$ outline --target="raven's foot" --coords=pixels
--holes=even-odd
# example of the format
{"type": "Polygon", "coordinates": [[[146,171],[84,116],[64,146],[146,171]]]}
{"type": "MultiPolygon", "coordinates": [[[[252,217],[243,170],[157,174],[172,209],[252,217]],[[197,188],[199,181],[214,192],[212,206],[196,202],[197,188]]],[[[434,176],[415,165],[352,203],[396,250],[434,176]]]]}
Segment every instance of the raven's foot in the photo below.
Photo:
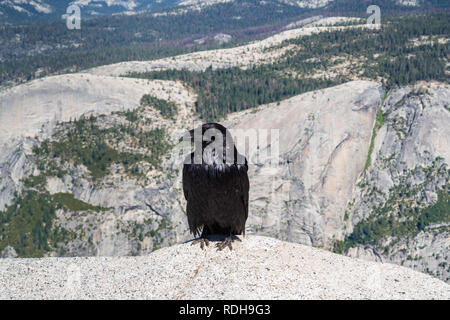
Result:
{"type": "Polygon", "coordinates": [[[218,249],[218,251],[222,251],[224,248],[228,247],[230,250],[231,252],[232,248],[232,236],[227,236],[224,241],[216,244],[216,246],[218,249]]]}
{"type": "Polygon", "coordinates": [[[209,240],[206,238],[199,238],[199,239],[192,241],[191,245],[195,245],[199,243],[200,243],[200,246],[202,250],[207,246],[209,245],[209,240]]]}

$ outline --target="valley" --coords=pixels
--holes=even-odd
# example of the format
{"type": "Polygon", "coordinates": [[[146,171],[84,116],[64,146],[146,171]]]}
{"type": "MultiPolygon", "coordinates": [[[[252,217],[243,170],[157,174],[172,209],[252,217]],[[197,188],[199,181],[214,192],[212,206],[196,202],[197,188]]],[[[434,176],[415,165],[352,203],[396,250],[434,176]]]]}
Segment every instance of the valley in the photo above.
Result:
{"type": "MultiPolygon", "coordinates": [[[[17,81],[17,73],[1,74],[5,82],[12,81],[0,91],[0,251],[2,257],[117,256],[142,255],[189,239],[181,182],[182,152],[178,139],[198,121],[220,121],[232,131],[254,129],[279,130],[278,167],[271,166],[272,159],[259,155],[271,152],[272,145],[247,153],[250,164],[250,211],[246,234],[261,235],[325,249],[353,257],[403,265],[449,282],[450,164],[449,132],[450,112],[448,12],[410,14],[384,18],[381,28],[365,24],[365,19],[327,16],[283,30],[288,24],[287,20],[260,39],[242,37],[243,43],[231,42],[220,47],[171,48],[163,53],[120,62],[100,59],[97,67],[90,61],[72,69],[70,73],[46,74],[17,81]]],[[[7,69],[19,60],[8,60],[2,66],[7,69]]],[[[315,7],[330,1],[311,1],[315,7]]],[[[215,10],[216,3],[204,10],[215,10]]],[[[228,1],[217,5],[230,6],[228,1]]]]}

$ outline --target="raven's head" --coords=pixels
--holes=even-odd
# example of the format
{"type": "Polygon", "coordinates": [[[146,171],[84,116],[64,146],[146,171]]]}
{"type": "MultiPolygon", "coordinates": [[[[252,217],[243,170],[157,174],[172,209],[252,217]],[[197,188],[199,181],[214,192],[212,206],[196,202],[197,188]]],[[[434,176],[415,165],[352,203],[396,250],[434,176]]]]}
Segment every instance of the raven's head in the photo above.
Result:
{"type": "Polygon", "coordinates": [[[216,140],[217,133],[221,133],[225,145],[225,143],[227,138],[231,140],[231,136],[227,130],[224,126],[218,123],[207,123],[198,127],[187,132],[181,137],[180,136],[179,142],[181,142],[185,139],[190,139],[192,143],[195,137],[195,133],[198,132],[199,134],[199,138],[202,139],[202,147],[204,148],[211,143],[216,140]],[[201,132],[201,137],[200,135],[201,132]],[[228,132],[228,137],[227,135],[228,132]]]}
{"type": "MultiPolygon", "coordinates": [[[[198,161],[204,161],[207,163],[237,163],[238,155],[231,133],[222,125],[218,123],[207,123],[187,132],[180,138],[180,142],[183,141],[190,140],[194,145],[194,149],[201,152],[196,154],[199,156],[204,156],[198,161]]],[[[246,161],[244,156],[240,161],[246,161]]],[[[191,155],[193,158],[194,154],[191,155]]]]}

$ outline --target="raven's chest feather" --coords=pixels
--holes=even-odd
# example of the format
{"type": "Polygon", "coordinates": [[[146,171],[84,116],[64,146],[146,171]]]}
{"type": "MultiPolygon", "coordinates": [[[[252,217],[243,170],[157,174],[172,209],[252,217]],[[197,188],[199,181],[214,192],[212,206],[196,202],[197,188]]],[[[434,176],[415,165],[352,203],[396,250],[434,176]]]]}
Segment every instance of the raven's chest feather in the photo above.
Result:
{"type": "Polygon", "coordinates": [[[219,204],[222,206],[227,205],[227,201],[236,201],[245,191],[243,188],[241,181],[247,179],[247,166],[235,164],[228,165],[186,164],[183,171],[183,185],[186,192],[186,196],[187,201],[197,201],[202,204],[214,205],[214,203],[219,204]]]}

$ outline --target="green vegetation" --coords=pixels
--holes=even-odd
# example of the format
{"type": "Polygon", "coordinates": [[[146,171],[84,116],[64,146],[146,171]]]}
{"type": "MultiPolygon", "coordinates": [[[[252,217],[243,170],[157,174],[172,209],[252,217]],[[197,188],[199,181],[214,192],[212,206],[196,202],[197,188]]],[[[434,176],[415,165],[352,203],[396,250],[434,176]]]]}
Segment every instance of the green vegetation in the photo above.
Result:
{"type": "MultiPolygon", "coordinates": [[[[139,127],[139,123],[108,128],[100,128],[96,117],[82,118],[64,125],[60,131],[56,134],[56,140],[46,140],[38,147],[33,150],[36,156],[44,159],[47,164],[52,162],[52,160],[57,159],[64,163],[69,163],[73,162],[76,165],[85,165],[94,179],[100,179],[109,173],[110,166],[114,164],[122,164],[127,172],[138,173],[137,164],[142,161],[149,163],[156,168],[160,167],[161,157],[169,150],[170,146],[166,139],[165,130],[158,128],[147,131],[139,127]],[[133,147],[146,149],[141,153],[121,152],[114,148],[119,142],[130,139],[128,146],[133,147]]],[[[126,112],[127,119],[134,120],[138,116],[131,112],[126,112]]]]}
{"type": "Polygon", "coordinates": [[[142,242],[144,238],[148,237],[152,239],[152,251],[158,250],[166,239],[167,232],[174,229],[173,225],[169,219],[163,216],[160,221],[152,218],[144,219],[143,223],[132,222],[132,224],[127,226],[127,228],[122,230],[122,232],[126,233],[129,240],[133,241],[142,242]]]}
{"type": "Polygon", "coordinates": [[[68,232],[60,227],[55,227],[53,223],[58,209],[77,211],[103,211],[107,209],[90,205],[74,198],[73,195],[62,193],[51,195],[47,192],[40,192],[32,190],[25,190],[23,194],[15,198],[14,203],[7,208],[5,212],[0,212],[0,252],[8,245],[14,248],[20,257],[42,257],[45,253],[56,249],[58,243],[66,239],[68,232]]]}
{"type": "Polygon", "coordinates": [[[90,204],[84,202],[75,198],[74,198],[73,194],[65,193],[57,193],[53,195],[53,199],[56,203],[61,205],[63,207],[71,211],[77,212],[78,211],[96,211],[98,212],[107,210],[107,209],[100,206],[94,206],[90,204]]]}
{"type": "Polygon", "coordinates": [[[40,194],[34,191],[30,191],[15,200],[14,204],[8,207],[8,209],[0,215],[1,219],[0,230],[1,237],[0,242],[0,250],[2,250],[8,245],[12,246],[20,257],[42,257],[45,252],[50,250],[49,238],[52,236],[52,221],[55,217],[55,209],[51,197],[47,194],[40,194]]]}
{"type": "Polygon", "coordinates": [[[382,208],[377,208],[372,215],[356,224],[352,233],[346,237],[343,241],[337,241],[334,247],[334,251],[338,253],[342,253],[349,248],[359,244],[366,245],[380,246],[381,241],[387,237],[393,237],[397,240],[407,237],[413,237],[422,231],[432,224],[439,223],[450,223],[450,185],[438,191],[438,199],[436,203],[425,208],[420,208],[404,201],[398,201],[398,195],[392,196],[382,208]]]}
{"type": "MultiPolygon", "coordinates": [[[[162,156],[169,150],[170,146],[166,139],[165,130],[160,128],[146,129],[139,110],[123,112],[123,116],[131,123],[110,127],[102,125],[95,116],[59,124],[56,132],[52,139],[47,139],[33,149],[36,164],[41,172],[38,176],[30,176],[23,180],[24,188],[21,195],[17,194],[12,205],[8,206],[5,212],[0,212],[0,252],[8,245],[12,246],[20,257],[42,257],[45,253],[59,250],[61,255],[64,250],[58,244],[71,242],[78,233],[54,225],[57,209],[73,212],[91,211],[96,212],[101,212],[108,209],[89,204],[75,198],[72,194],[66,193],[49,194],[45,189],[46,177],[55,176],[61,178],[66,174],[71,174],[69,164],[86,166],[88,172],[94,181],[103,177],[109,173],[109,168],[114,164],[120,164],[131,175],[139,176],[143,175],[139,168],[139,163],[146,163],[155,168],[159,168],[162,156]],[[119,151],[117,146],[125,141],[131,151],[119,151]]],[[[167,227],[167,222],[162,221],[161,226],[152,232],[157,236],[162,229],[167,227]]],[[[161,237],[153,241],[158,244],[162,241],[161,237]]],[[[165,105],[158,100],[159,105],[165,105]]]]}
{"type": "Polygon", "coordinates": [[[43,190],[44,187],[46,182],[46,175],[42,174],[41,174],[37,176],[31,176],[27,177],[24,181],[24,187],[31,189],[43,190]]]}
{"type": "MultiPolygon", "coordinates": [[[[10,25],[6,24],[0,25],[0,85],[22,82],[57,73],[75,72],[97,66],[123,61],[148,60],[201,50],[235,45],[270,35],[283,29],[288,24],[315,15],[342,15],[366,17],[366,6],[355,0],[337,1],[322,9],[312,10],[283,4],[279,2],[267,2],[262,5],[260,0],[241,0],[203,8],[201,11],[194,10],[181,15],[165,15],[155,16],[148,14],[102,16],[83,20],[82,30],[68,30],[63,21],[10,25]],[[233,41],[225,45],[219,45],[213,41],[213,35],[224,32],[233,36],[233,41]],[[205,44],[199,45],[195,40],[206,39],[205,44]]],[[[380,48],[376,42],[363,47],[365,40],[372,32],[362,31],[363,37],[356,39],[354,46],[350,41],[344,44],[351,50],[350,54],[370,56],[377,51],[390,54],[376,58],[379,70],[394,75],[398,72],[398,81],[412,80],[427,73],[432,80],[436,75],[435,68],[441,66],[442,50],[437,55],[425,49],[423,54],[410,56],[401,40],[406,28],[398,27],[404,21],[399,17],[406,12],[420,12],[419,8],[398,7],[392,0],[375,0],[371,3],[379,5],[383,12],[382,24],[394,22],[394,27],[384,33],[380,48]],[[400,52],[400,55],[391,54],[392,51],[400,52]],[[393,63],[389,57],[397,57],[393,63]]],[[[444,13],[421,15],[412,23],[417,34],[423,31],[428,32],[430,26],[436,25],[435,20],[448,21],[448,12],[444,13]]],[[[323,48],[312,44],[309,59],[326,53],[334,43],[344,39],[333,34],[323,48]]],[[[443,1],[421,1],[421,6],[427,8],[449,8],[443,1]]],[[[376,71],[367,65],[370,74],[376,71]]],[[[448,33],[448,29],[435,30],[448,33]]],[[[446,75],[441,73],[440,78],[446,75]]]]}
{"type": "Polygon", "coordinates": [[[426,229],[430,224],[442,222],[446,223],[450,222],[450,188],[447,188],[447,190],[440,190],[438,193],[438,198],[437,202],[433,205],[428,207],[423,210],[417,220],[416,226],[418,231],[422,231],[426,229]]]}
{"type": "Polygon", "coordinates": [[[276,65],[264,65],[244,70],[237,67],[213,70],[211,67],[201,72],[182,70],[169,70],[140,73],[131,73],[126,76],[147,79],[178,80],[186,82],[196,91],[198,98],[195,107],[202,119],[209,121],[220,119],[224,117],[229,113],[248,109],[263,104],[282,100],[289,97],[309,91],[330,86],[344,82],[344,78],[334,79],[336,80],[303,78],[299,79],[290,76],[278,75],[276,65]]]}
{"type": "MultiPolygon", "coordinates": [[[[175,103],[166,101],[167,100],[159,99],[156,97],[147,94],[142,97],[140,102],[141,106],[151,106],[155,108],[160,111],[161,115],[165,118],[170,119],[174,119],[178,111],[178,109],[175,103]]],[[[127,118],[130,122],[131,120],[127,118]]]]}
{"type": "Polygon", "coordinates": [[[0,84],[5,84],[10,81],[19,82],[61,72],[74,72],[93,67],[123,61],[148,60],[201,50],[222,47],[212,40],[215,34],[225,32],[233,36],[233,42],[225,45],[234,45],[263,36],[280,29],[283,25],[306,16],[310,11],[299,7],[269,2],[263,5],[257,0],[246,0],[244,5],[240,1],[220,4],[216,6],[206,7],[200,11],[194,10],[181,15],[165,15],[155,16],[147,13],[132,15],[110,15],[87,19],[83,19],[82,30],[68,30],[64,21],[58,20],[58,22],[11,25],[0,25],[0,84]],[[199,45],[193,40],[207,38],[205,44],[199,45]]]}
{"type": "Polygon", "coordinates": [[[448,82],[448,78],[445,72],[450,43],[440,43],[438,38],[447,38],[450,33],[449,13],[437,13],[435,14],[415,14],[400,16],[384,16],[382,27],[378,30],[367,30],[363,28],[357,28],[321,33],[286,41],[281,46],[288,44],[296,45],[296,48],[286,53],[285,66],[295,71],[302,70],[305,60],[315,57],[316,70],[327,70],[346,61],[351,62],[345,67],[345,71],[355,76],[368,78],[383,81],[386,89],[414,83],[420,80],[434,80],[448,82]]]}
{"type": "Polygon", "coordinates": [[[349,215],[354,205],[354,200],[352,200],[352,201],[348,203],[344,213],[344,221],[347,221],[349,219],[349,215]]]}
{"type": "MultiPolygon", "coordinates": [[[[294,46],[294,49],[288,50],[282,58],[270,64],[256,66],[243,70],[238,67],[214,70],[210,67],[204,71],[168,70],[129,74],[126,76],[148,79],[179,80],[185,82],[195,90],[198,96],[195,109],[205,121],[217,120],[223,118],[229,113],[248,109],[262,104],[276,102],[306,92],[339,84],[354,78],[372,79],[383,82],[387,91],[396,86],[411,84],[421,80],[434,80],[448,82],[448,78],[445,73],[450,43],[440,43],[438,37],[447,37],[450,32],[448,21],[449,14],[444,13],[424,15],[413,15],[384,19],[383,27],[379,30],[369,30],[362,28],[357,28],[320,33],[285,41],[280,47],[294,46]],[[431,39],[427,43],[415,45],[416,39],[431,39]]],[[[377,123],[382,122],[382,115],[378,114],[377,123]]]]}
{"type": "Polygon", "coordinates": [[[383,113],[381,109],[380,108],[377,112],[374,126],[369,147],[368,156],[365,164],[364,171],[367,170],[371,163],[371,156],[373,151],[376,135],[378,130],[383,126],[384,122],[384,118],[383,113]]]}

